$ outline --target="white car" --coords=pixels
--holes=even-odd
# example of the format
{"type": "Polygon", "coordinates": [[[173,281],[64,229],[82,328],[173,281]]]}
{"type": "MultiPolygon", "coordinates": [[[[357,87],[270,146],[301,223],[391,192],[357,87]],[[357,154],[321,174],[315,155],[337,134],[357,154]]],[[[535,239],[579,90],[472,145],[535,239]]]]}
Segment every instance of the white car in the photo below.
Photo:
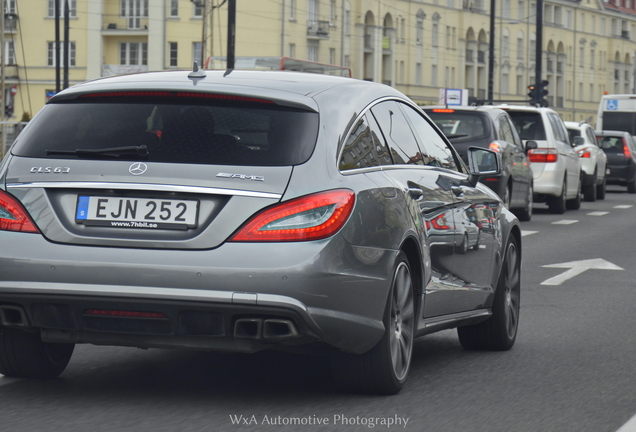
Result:
{"type": "Polygon", "coordinates": [[[565,124],[569,134],[571,141],[575,146],[575,150],[578,154],[582,172],[582,188],[583,198],[587,201],[593,202],[597,199],[604,199],[606,187],[606,175],[607,157],[604,151],[599,147],[593,127],[585,121],[579,122],[566,121],[565,124]]]}
{"type": "Polygon", "coordinates": [[[528,151],[528,158],[531,163],[534,181],[534,202],[547,202],[551,213],[563,214],[566,209],[579,209],[581,202],[581,168],[578,155],[570,139],[563,121],[557,112],[547,107],[501,105],[495,107],[506,110],[511,117],[524,143],[524,147],[528,148],[528,142],[534,141],[538,147],[528,151]]]}

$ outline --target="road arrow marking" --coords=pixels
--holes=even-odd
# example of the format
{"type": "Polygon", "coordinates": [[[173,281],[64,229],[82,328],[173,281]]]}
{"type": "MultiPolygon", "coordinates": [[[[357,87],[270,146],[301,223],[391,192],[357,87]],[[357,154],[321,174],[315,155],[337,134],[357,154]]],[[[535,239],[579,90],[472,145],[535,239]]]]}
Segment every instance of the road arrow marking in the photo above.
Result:
{"type": "Polygon", "coordinates": [[[552,224],[561,225],[568,225],[573,224],[578,222],[578,220],[558,220],[560,221],[552,222],[552,224]]]}
{"type": "Polygon", "coordinates": [[[609,212],[603,211],[597,211],[593,212],[587,213],[588,216],[601,216],[609,214],[609,212]]]}
{"type": "Polygon", "coordinates": [[[564,263],[548,265],[544,265],[545,268],[565,268],[570,269],[565,272],[542,282],[541,285],[560,285],[564,282],[590,269],[615,270],[624,270],[624,269],[609,262],[603,259],[598,258],[587,260],[575,261],[564,263]]]}

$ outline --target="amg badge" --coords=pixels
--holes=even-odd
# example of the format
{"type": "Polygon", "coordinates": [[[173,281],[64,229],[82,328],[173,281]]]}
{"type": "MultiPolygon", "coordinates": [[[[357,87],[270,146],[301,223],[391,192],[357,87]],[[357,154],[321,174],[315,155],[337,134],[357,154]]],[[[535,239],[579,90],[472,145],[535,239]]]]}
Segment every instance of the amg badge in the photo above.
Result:
{"type": "Polygon", "coordinates": [[[243,174],[227,173],[219,173],[215,176],[217,177],[233,179],[251,180],[254,181],[264,181],[264,176],[248,175],[243,174]]]}

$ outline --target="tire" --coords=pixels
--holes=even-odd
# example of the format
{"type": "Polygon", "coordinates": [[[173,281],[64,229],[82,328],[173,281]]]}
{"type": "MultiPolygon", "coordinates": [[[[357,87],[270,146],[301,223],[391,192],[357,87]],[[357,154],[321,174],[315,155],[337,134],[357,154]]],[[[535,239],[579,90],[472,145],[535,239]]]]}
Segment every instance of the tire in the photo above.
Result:
{"type": "Polygon", "coordinates": [[[376,346],[369,351],[361,355],[338,353],[331,357],[333,372],[339,386],[347,391],[386,395],[397,394],[403,387],[408,375],[413,351],[413,344],[415,325],[415,302],[410,267],[405,254],[401,252],[398,257],[397,263],[394,269],[392,282],[383,320],[385,331],[383,336],[376,346]]]}
{"type": "Polygon", "coordinates": [[[460,327],[457,329],[460,342],[463,348],[473,350],[494,350],[498,351],[509,350],[515,343],[519,323],[520,301],[520,253],[516,239],[511,237],[506,248],[506,253],[496,290],[492,310],[492,316],[487,320],[479,324],[460,327]]]}
{"type": "Polygon", "coordinates": [[[597,186],[597,199],[600,200],[604,200],[606,196],[606,179],[604,176],[602,183],[597,186]]]}
{"type": "Polygon", "coordinates": [[[560,195],[556,197],[549,197],[548,204],[550,212],[556,214],[561,214],[565,213],[566,209],[566,194],[567,182],[565,178],[564,179],[562,189],[562,191],[560,195]]]}
{"type": "Polygon", "coordinates": [[[579,182],[576,196],[574,199],[568,200],[567,200],[566,204],[566,208],[572,210],[576,210],[580,209],[581,205],[581,179],[579,179],[579,182]]]}
{"type": "Polygon", "coordinates": [[[461,254],[465,254],[468,252],[469,248],[469,242],[468,235],[464,234],[462,243],[460,244],[456,247],[456,251],[461,254]]]}
{"type": "Polygon", "coordinates": [[[476,250],[475,251],[479,250],[480,244],[480,234],[479,232],[475,245],[473,245],[472,250],[476,250]]]}
{"type": "Polygon", "coordinates": [[[592,180],[588,185],[583,188],[583,197],[586,202],[595,202],[597,199],[597,176],[595,173],[592,180]]]}
{"type": "Polygon", "coordinates": [[[9,377],[34,378],[54,378],[60,375],[65,369],[72,355],[74,348],[74,344],[52,343],[41,342],[40,333],[10,328],[2,328],[0,334],[0,373],[9,377]]]}
{"type": "Polygon", "coordinates": [[[526,204],[525,207],[517,212],[517,216],[520,221],[531,221],[533,212],[533,186],[531,183],[528,188],[526,204]]]}

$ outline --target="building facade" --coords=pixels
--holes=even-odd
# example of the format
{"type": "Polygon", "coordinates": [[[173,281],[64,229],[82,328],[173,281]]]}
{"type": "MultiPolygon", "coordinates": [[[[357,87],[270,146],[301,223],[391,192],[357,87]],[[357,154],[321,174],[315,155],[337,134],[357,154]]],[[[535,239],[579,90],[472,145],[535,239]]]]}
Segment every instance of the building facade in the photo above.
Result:
{"type": "MultiPolygon", "coordinates": [[[[437,103],[440,88],[467,89],[471,96],[485,99],[489,83],[490,1],[482,0],[237,0],[236,56],[283,56],[350,67],[353,77],[393,85],[421,105],[437,103]]],[[[225,56],[227,47],[227,0],[69,0],[68,85],[115,74],[191,68],[193,61],[204,61],[210,56],[225,56]]],[[[544,0],[542,47],[542,79],[549,80],[547,101],[567,120],[593,120],[601,95],[605,93],[632,93],[635,85],[636,29],[636,0],[544,0]]],[[[5,0],[4,45],[4,83],[8,120],[19,121],[35,114],[56,90],[56,0],[5,0]]],[[[536,37],[536,0],[495,0],[493,94],[495,100],[527,102],[528,85],[535,83],[536,37]]],[[[59,0],[60,16],[64,16],[64,0],[59,0]]],[[[64,22],[60,20],[60,37],[63,41],[64,22]]]]}

